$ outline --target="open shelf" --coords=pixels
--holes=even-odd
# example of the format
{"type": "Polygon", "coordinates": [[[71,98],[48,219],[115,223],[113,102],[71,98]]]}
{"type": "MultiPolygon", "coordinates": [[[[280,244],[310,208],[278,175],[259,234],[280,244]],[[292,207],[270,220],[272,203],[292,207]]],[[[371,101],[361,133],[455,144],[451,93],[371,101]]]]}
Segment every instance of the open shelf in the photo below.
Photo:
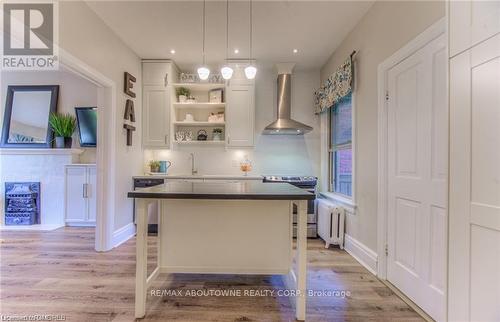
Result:
{"type": "Polygon", "coordinates": [[[198,109],[217,108],[224,108],[226,104],[224,103],[211,103],[205,102],[203,103],[173,103],[173,106],[176,108],[189,108],[198,109]]]}
{"type": "Polygon", "coordinates": [[[176,143],[182,145],[224,145],[225,143],[225,141],[217,141],[209,140],[203,141],[194,140],[190,141],[173,141],[176,143]]]}
{"type": "Polygon", "coordinates": [[[221,88],[225,88],[225,84],[223,83],[174,83],[171,85],[175,88],[184,87],[193,90],[208,90],[221,88]]]}
{"type": "Polygon", "coordinates": [[[176,125],[187,126],[224,126],[225,124],[225,122],[203,122],[199,121],[191,122],[180,121],[176,121],[172,123],[176,125]]]}

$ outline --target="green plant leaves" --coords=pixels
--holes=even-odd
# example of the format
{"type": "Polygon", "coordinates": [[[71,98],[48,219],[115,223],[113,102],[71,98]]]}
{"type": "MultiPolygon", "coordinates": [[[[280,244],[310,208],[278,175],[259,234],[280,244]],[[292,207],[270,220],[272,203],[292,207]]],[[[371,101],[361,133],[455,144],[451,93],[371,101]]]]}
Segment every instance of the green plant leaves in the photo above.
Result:
{"type": "Polygon", "coordinates": [[[56,137],[71,137],[74,132],[76,128],[76,118],[68,113],[63,114],[61,113],[51,113],[49,117],[49,123],[51,127],[54,132],[56,137]]]}

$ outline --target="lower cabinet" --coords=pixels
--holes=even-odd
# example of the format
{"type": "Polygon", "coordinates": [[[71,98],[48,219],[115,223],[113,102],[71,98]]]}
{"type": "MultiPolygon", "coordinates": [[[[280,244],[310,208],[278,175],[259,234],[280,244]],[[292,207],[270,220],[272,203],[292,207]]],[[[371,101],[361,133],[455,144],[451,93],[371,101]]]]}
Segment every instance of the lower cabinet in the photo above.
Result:
{"type": "Polygon", "coordinates": [[[92,164],[93,165],[78,164],[80,165],[67,165],[65,169],[65,221],[67,226],[95,226],[96,216],[96,166],[92,164]]]}

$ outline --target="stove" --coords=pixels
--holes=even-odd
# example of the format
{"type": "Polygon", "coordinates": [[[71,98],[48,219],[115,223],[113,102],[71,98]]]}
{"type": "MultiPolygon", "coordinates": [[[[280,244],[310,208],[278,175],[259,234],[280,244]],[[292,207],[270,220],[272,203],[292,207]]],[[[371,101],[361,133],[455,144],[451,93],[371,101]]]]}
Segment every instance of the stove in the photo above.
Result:
{"type": "MultiPolygon", "coordinates": [[[[312,193],[316,194],[317,177],[311,176],[279,176],[272,175],[268,176],[264,176],[263,183],[288,183],[312,193]]],[[[316,204],[315,200],[308,201],[307,212],[308,221],[307,230],[307,234],[308,238],[317,238],[317,218],[315,206],[316,204]]],[[[294,204],[293,215],[293,223],[294,227],[293,232],[294,237],[296,237],[297,215],[297,208],[294,204]]]]}

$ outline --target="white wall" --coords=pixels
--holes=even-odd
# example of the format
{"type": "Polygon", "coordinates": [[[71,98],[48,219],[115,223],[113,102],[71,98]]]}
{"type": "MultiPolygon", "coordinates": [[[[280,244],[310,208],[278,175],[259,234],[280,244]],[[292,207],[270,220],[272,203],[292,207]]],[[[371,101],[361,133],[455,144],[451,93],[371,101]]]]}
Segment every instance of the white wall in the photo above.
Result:
{"type": "MultiPolygon", "coordinates": [[[[75,107],[88,107],[97,106],[97,86],[84,78],[78,76],[71,72],[62,69],[59,71],[1,71],[1,107],[0,112],[3,118],[4,113],[7,89],[8,85],[60,85],[57,111],[61,113],[69,113],[75,116],[75,107]]],[[[82,148],[85,152],[80,155],[80,162],[85,163],[95,163],[96,157],[96,148],[82,148]]],[[[73,147],[80,148],[78,130],[77,128],[73,136],[73,147]]]]}
{"type": "MultiPolygon", "coordinates": [[[[356,214],[348,216],[346,220],[346,233],[373,250],[377,249],[377,122],[377,69],[379,64],[435,22],[445,16],[445,3],[436,1],[377,1],[331,56],[321,70],[321,82],[325,81],[348,56],[354,49],[358,52],[356,56],[356,86],[354,96],[356,107],[356,167],[355,190],[357,209],[356,214]]],[[[328,175],[322,166],[324,179],[328,175]]]]}
{"type": "Polygon", "coordinates": [[[173,174],[187,174],[191,172],[190,152],[195,152],[197,170],[202,174],[242,174],[239,168],[239,162],[246,154],[253,162],[254,167],[250,175],[274,174],[313,175],[320,176],[320,132],[319,117],[314,115],[313,104],[313,92],[319,85],[319,70],[313,71],[299,71],[294,73],[292,77],[292,118],[311,126],[315,129],[308,134],[297,136],[277,136],[261,135],[262,129],[276,119],[276,71],[272,69],[264,70],[259,69],[256,81],[256,111],[255,134],[255,149],[226,149],[222,147],[180,147],[174,150],[145,150],[145,166],[143,170],[147,171],[147,162],[152,159],[170,160],[173,164],[168,173],[173,174]]]}
{"type": "Polygon", "coordinates": [[[60,45],[64,50],[110,79],[116,83],[116,111],[114,115],[108,114],[107,136],[115,135],[116,139],[106,152],[111,163],[105,174],[109,179],[108,185],[115,186],[109,190],[114,191],[111,202],[114,207],[114,231],[132,222],[132,200],[126,197],[132,186],[131,177],[141,173],[143,168],[143,155],[141,145],[141,65],[139,57],[121,41],[103,21],[83,2],[69,2],[65,1],[59,3],[59,33],[60,45]],[[126,146],[126,132],[123,128],[123,117],[125,101],[128,97],[123,92],[123,80],[125,70],[138,78],[134,89],[137,95],[135,100],[136,124],[137,131],[133,134],[133,147],[126,146]],[[110,171],[114,171],[115,175],[109,175],[110,171]]]}

